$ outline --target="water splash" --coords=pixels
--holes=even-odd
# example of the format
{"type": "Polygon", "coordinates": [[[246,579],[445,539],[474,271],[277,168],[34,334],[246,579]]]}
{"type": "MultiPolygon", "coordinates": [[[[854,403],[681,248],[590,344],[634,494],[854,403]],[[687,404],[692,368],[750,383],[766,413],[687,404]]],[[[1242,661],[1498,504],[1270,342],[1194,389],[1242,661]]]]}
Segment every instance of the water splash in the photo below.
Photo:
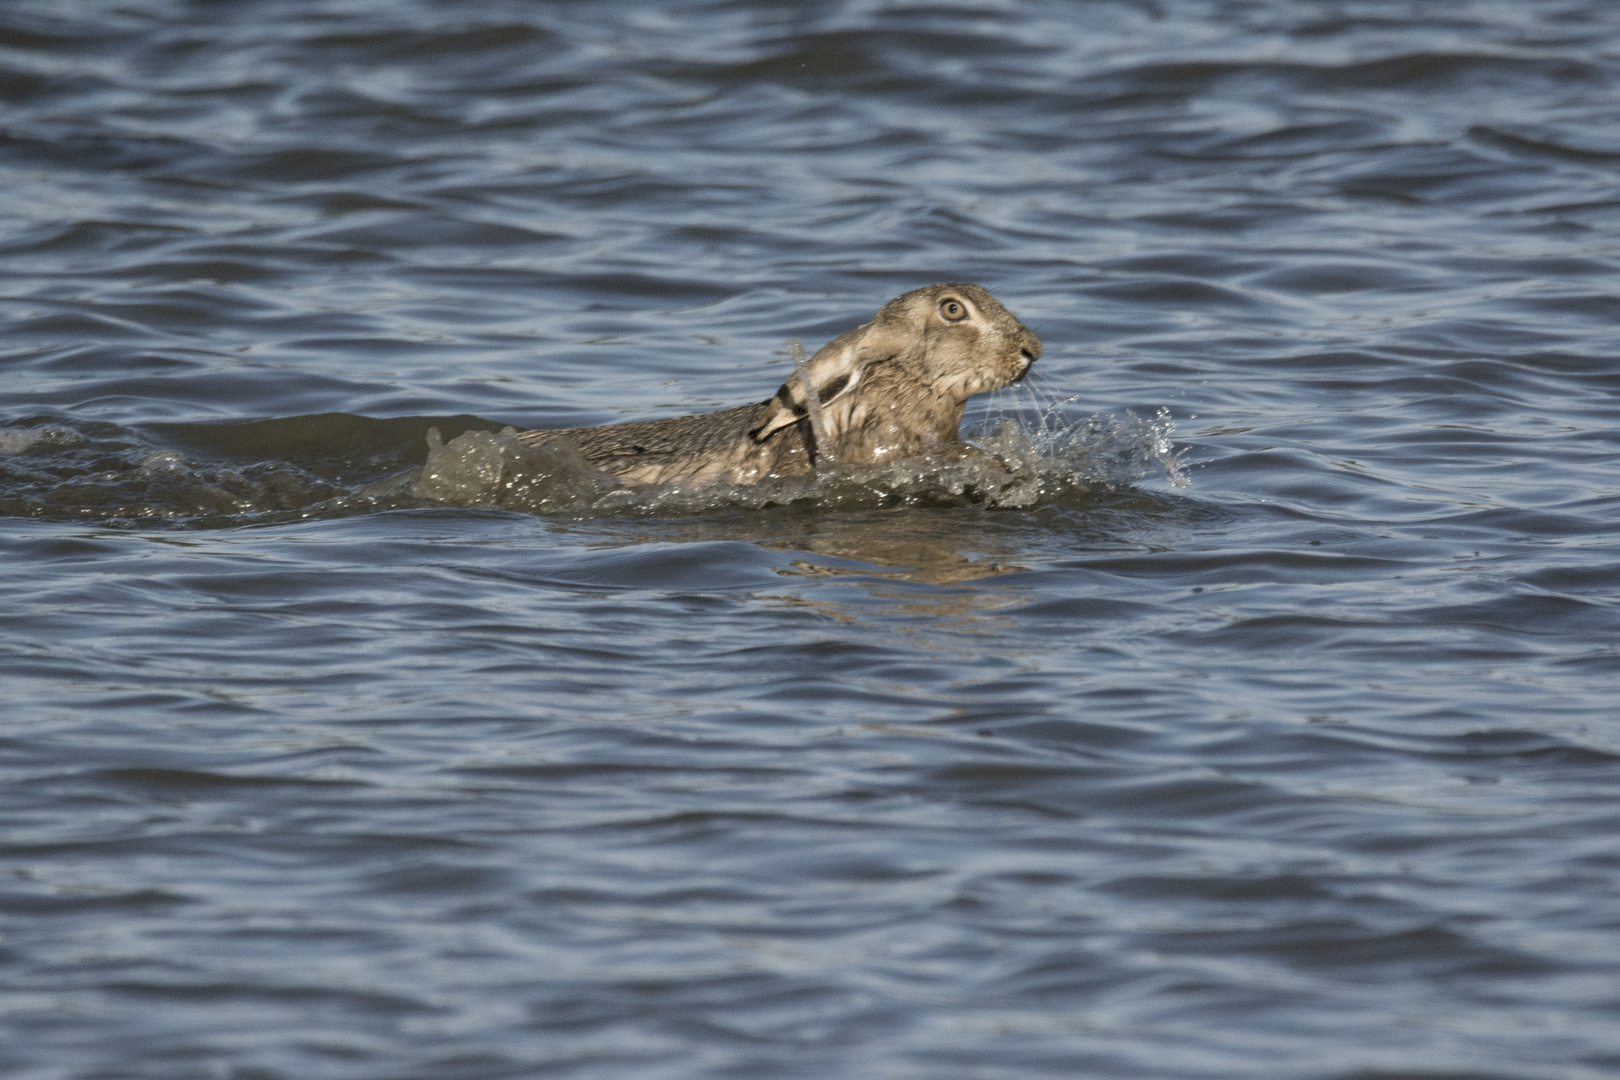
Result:
{"type": "Polygon", "coordinates": [[[81,446],[85,440],[77,433],[63,427],[51,425],[31,428],[0,428],[0,455],[7,456],[44,453],[56,450],[81,446]]]}
{"type": "Polygon", "coordinates": [[[1173,487],[1184,488],[1190,484],[1182,460],[1184,452],[1173,445],[1175,422],[1168,409],[1161,407],[1148,419],[1128,409],[1122,414],[1096,413],[1073,419],[1065,417],[1066,407],[1079,400],[1079,395],[1041,403],[1033,388],[1027,387],[1032,407],[1010,415],[1003,411],[982,432],[968,435],[968,441],[1000,457],[1010,465],[1040,475],[1109,489],[1159,475],[1173,487]]]}
{"type": "Polygon", "coordinates": [[[659,485],[632,484],[593,470],[565,439],[538,447],[524,446],[510,427],[498,434],[470,431],[447,443],[431,432],[428,463],[409,483],[411,494],[455,505],[494,505],[530,513],[593,516],[694,515],[725,508],[752,509],[802,503],[822,509],[970,505],[1024,510],[1049,503],[1078,501],[1094,493],[1159,475],[1178,488],[1188,484],[1172,439],[1175,423],[1165,408],[1152,416],[1097,414],[1074,421],[1062,420],[1061,411],[1074,397],[1013,417],[1002,416],[992,429],[951,447],[899,461],[867,466],[825,461],[811,475],[769,478],[746,487],[714,482],[659,485]]]}
{"type": "Polygon", "coordinates": [[[802,343],[795,339],[788,339],[787,349],[799,378],[815,442],[815,448],[818,460],[826,464],[836,464],[837,460],[832,440],[827,437],[827,425],[821,405],[820,396],[811,378],[808,354],[802,343]]]}
{"type": "Polygon", "coordinates": [[[471,430],[445,444],[437,427],[428,429],[428,461],[409,481],[408,491],[415,496],[456,505],[494,504],[533,513],[578,513],[588,509],[624,486],[618,479],[592,469],[565,438],[532,447],[517,440],[515,428],[507,427],[498,434],[471,430]]]}

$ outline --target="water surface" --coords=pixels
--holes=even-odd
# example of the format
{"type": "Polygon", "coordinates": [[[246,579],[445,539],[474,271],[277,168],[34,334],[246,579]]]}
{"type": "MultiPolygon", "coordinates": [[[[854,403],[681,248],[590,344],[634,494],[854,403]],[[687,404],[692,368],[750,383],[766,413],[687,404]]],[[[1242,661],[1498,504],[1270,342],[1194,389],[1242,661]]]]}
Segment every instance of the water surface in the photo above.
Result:
{"type": "Polygon", "coordinates": [[[33,2],[0,12],[0,677],[7,708],[0,730],[0,1071],[23,1079],[1025,1077],[1599,1078],[1620,1072],[1620,724],[1620,360],[1620,9],[1596,2],[815,3],[33,2]],[[1006,419],[1047,450],[1052,489],[1024,505],[836,485],[780,502],[733,498],[549,512],[425,499],[396,481],[427,459],[426,435],[643,420],[763,400],[788,373],[787,338],[815,348],[905,290],[944,279],[985,284],[1046,343],[1028,390],[979,399],[968,426],[985,435],[1006,419]]]}

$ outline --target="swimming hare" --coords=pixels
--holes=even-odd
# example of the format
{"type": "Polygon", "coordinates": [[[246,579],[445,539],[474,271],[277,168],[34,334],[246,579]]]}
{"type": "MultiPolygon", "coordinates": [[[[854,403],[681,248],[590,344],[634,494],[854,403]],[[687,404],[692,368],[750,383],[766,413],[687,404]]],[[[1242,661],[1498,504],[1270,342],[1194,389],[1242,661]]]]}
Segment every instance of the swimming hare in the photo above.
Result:
{"type": "Polygon", "coordinates": [[[743,485],[768,477],[809,473],[821,457],[845,463],[868,464],[903,458],[959,442],[958,428],[967,398],[1019,381],[1042,352],[1040,340],[983,288],[972,284],[941,283],[909,292],[883,305],[872,321],[831,340],[808,361],[809,381],[820,405],[820,421],[813,424],[802,379],[796,372],[766,401],[709,414],[595,427],[521,432],[517,437],[529,446],[567,439],[595,469],[643,484],[715,479],[743,485]],[[818,426],[826,445],[817,445],[818,426]]]}

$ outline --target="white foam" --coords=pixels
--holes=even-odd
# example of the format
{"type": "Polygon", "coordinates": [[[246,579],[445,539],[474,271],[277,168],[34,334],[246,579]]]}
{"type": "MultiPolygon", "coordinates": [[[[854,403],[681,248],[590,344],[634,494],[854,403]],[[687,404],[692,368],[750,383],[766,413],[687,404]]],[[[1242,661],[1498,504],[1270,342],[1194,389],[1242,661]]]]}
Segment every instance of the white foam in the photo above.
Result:
{"type": "Polygon", "coordinates": [[[68,448],[82,444],[85,440],[76,433],[65,428],[50,426],[33,428],[0,428],[0,455],[16,455],[31,451],[68,448]]]}

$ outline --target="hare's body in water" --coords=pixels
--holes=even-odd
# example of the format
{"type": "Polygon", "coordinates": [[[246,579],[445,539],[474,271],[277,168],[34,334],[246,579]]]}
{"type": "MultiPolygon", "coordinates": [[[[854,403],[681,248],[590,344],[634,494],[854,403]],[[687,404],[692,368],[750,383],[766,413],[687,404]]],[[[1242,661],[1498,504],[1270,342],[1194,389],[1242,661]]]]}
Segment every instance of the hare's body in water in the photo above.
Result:
{"type": "Polygon", "coordinates": [[[767,401],[708,414],[589,428],[527,431],[517,437],[532,446],[566,439],[593,468],[636,482],[655,483],[713,479],[739,484],[811,471],[819,458],[831,457],[842,463],[869,464],[909,457],[959,442],[958,426],[968,397],[1004,387],[1021,378],[1042,352],[1039,340],[983,288],[968,284],[939,284],[910,292],[885,304],[871,322],[839,336],[817,352],[808,363],[809,389],[795,373],[767,401]],[[821,446],[807,412],[807,393],[815,393],[821,406],[821,446]]]}

